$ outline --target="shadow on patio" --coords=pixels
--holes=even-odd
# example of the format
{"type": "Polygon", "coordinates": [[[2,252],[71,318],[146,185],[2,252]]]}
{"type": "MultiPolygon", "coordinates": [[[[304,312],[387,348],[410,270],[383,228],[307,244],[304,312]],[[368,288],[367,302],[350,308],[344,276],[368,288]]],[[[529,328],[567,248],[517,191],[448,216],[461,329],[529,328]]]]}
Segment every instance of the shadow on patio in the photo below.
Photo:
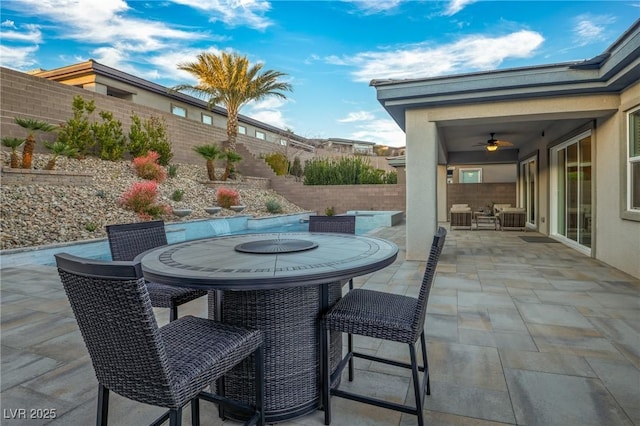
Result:
{"type": "MultiPolygon", "coordinates": [[[[520,236],[538,236],[534,233],[450,230],[428,306],[426,325],[432,393],[424,405],[427,425],[485,425],[508,424],[547,425],[640,425],[640,281],[557,243],[526,242],[520,236]]],[[[54,267],[2,268],[1,330],[2,356],[2,425],[58,424],[63,425],[84,425],[95,421],[97,383],[88,356],[54,267]],[[56,409],[55,420],[29,419],[29,409],[56,409]],[[27,420],[8,418],[20,408],[26,409],[27,420]]],[[[379,229],[374,235],[396,242],[401,247],[397,262],[382,271],[355,279],[355,286],[411,295],[417,294],[425,263],[404,261],[405,226],[379,229]]],[[[413,399],[407,371],[356,360],[356,380],[350,384],[345,378],[341,385],[397,401],[413,399]]],[[[413,425],[416,417],[335,398],[332,425],[413,425]]],[[[148,424],[163,410],[135,403],[113,395],[110,405],[110,425],[148,424]]],[[[406,348],[402,345],[355,337],[355,343],[361,350],[408,360],[406,348]]],[[[203,425],[234,424],[220,421],[214,405],[201,403],[203,425]]],[[[200,299],[182,307],[180,313],[206,316],[206,300],[200,299]]],[[[283,425],[323,425],[322,411],[283,425]]],[[[167,309],[156,311],[160,325],[169,321],[167,309]]]]}

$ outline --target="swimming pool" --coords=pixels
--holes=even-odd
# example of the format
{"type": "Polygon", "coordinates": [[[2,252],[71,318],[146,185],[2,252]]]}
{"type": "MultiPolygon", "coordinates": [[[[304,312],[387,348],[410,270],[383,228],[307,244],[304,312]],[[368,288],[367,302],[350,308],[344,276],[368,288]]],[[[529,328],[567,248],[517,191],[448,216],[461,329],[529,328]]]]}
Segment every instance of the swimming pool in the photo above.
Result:
{"type": "MultiPolygon", "coordinates": [[[[308,217],[310,213],[305,213],[258,218],[254,218],[250,216],[237,216],[225,218],[206,219],[165,224],[169,244],[196,239],[238,234],[255,233],[286,232],[308,232],[308,217]]],[[[9,250],[4,250],[0,256],[0,268],[25,265],[55,265],[55,254],[64,252],[74,255],[95,259],[111,260],[107,238],[91,240],[9,250]]],[[[356,234],[361,235],[381,226],[379,222],[369,220],[365,217],[356,215],[356,234]]]]}

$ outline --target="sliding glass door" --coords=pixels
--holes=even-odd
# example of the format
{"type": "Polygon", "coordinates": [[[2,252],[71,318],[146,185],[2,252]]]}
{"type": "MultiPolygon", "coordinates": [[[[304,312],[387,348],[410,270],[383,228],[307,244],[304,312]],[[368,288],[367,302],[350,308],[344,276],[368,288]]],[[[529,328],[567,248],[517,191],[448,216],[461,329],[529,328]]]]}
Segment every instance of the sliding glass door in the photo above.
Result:
{"type": "Polygon", "coordinates": [[[572,245],[576,245],[586,253],[590,253],[591,247],[591,230],[592,196],[591,177],[592,173],[591,156],[591,132],[586,132],[556,147],[551,150],[552,180],[551,219],[551,233],[572,245]]]}
{"type": "Polygon", "coordinates": [[[537,157],[534,156],[520,163],[520,183],[519,187],[520,199],[520,206],[526,209],[526,219],[528,226],[535,228],[536,226],[536,211],[537,207],[536,203],[537,197],[537,157]]]}

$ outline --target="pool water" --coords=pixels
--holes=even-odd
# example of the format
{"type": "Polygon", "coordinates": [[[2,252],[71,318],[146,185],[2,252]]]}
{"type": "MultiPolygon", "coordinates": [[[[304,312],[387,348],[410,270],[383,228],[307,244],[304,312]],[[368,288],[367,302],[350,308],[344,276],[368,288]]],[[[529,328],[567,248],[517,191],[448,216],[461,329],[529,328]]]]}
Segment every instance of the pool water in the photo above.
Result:
{"type": "MultiPolygon", "coordinates": [[[[237,216],[233,217],[170,223],[166,223],[167,239],[170,244],[197,239],[220,236],[253,233],[296,232],[308,232],[308,213],[261,218],[253,218],[249,216],[237,216]]],[[[4,251],[0,257],[2,268],[23,265],[55,265],[54,255],[63,252],[82,257],[101,260],[111,260],[109,247],[106,238],[99,239],[9,250],[4,251]]],[[[356,214],[356,234],[361,235],[381,226],[392,226],[393,224],[382,224],[367,217],[356,214]]]]}

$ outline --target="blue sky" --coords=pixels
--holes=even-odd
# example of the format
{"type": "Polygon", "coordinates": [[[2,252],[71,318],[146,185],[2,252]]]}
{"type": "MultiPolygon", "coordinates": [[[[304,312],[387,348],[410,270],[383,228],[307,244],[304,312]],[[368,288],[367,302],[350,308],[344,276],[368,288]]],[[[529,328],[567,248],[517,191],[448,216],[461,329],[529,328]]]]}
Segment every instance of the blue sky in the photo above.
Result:
{"type": "Polygon", "coordinates": [[[244,107],[242,114],[309,138],[335,137],[369,141],[394,146],[404,146],[404,134],[377,101],[375,89],[368,85],[372,79],[429,77],[589,59],[603,52],[640,16],[640,0],[576,1],[481,1],[464,0],[436,1],[399,0],[343,1],[182,0],[164,1],[81,0],[1,0],[1,33],[0,58],[3,66],[24,71],[36,68],[51,69],[91,59],[168,87],[183,83],[196,83],[191,76],[178,70],[176,64],[191,61],[201,52],[234,51],[247,56],[252,63],[263,62],[264,68],[284,72],[294,89],[284,101],[273,97],[244,107]]]}

